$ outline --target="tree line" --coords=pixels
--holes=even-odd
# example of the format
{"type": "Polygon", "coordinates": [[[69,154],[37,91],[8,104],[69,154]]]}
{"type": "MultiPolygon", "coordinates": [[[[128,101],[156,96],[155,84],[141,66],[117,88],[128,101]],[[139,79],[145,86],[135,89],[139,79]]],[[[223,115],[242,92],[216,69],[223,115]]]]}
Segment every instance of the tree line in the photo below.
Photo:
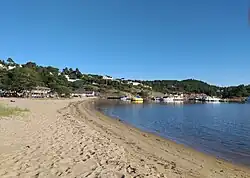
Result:
{"type": "Polygon", "coordinates": [[[130,92],[131,86],[126,84],[122,84],[118,81],[104,80],[101,75],[86,74],[82,74],[78,68],[74,69],[66,67],[60,71],[58,68],[50,66],[40,66],[33,62],[28,62],[24,64],[17,64],[13,59],[9,58],[6,60],[8,61],[0,60],[0,89],[7,91],[13,91],[21,93],[24,91],[29,91],[33,89],[38,86],[46,87],[50,88],[52,92],[55,92],[60,95],[65,95],[67,96],[71,93],[76,91],[80,89],[86,90],[90,90],[100,92],[105,92],[106,90],[113,89],[130,92]],[[69,82],[67,78],[75,79],[77,80],[73,82],[69,82]]]}
{"type": "Polygon", "coordinates": [[[60,71],[58,68],[50,66],[40,66],[33,62],[28,62],[25,64],[17,64],[13,59],[9,58],[5,61],[0,59],[0,90],[6,90],[20,92],[27,90],[31,90],[37,86],[49,87],[52,91],[57,93],[60,95],[68,95],[72,92],[82,89],[87,90],[92,90],[100,92],[104,92],[108,90],[116,90],[134,94],[137,92],[144,93],[149,89],[142,86],[151,86],[153,91],[165,93],[173,93],[177,92],[190,93],[204,93],[211,96],[218,96],[223,98],[244,97],[250,96],[250,85],[244,85],[225,87],[220,87],[208,84],[202,81],[191,79],[179,81],[175,80],[165,80],[143,81],[137,81],[143,85],[139,86],[134,86],[128,82],[128,80],[121,79],[115,80],[104,80],[101,75],[85,74],[81,73],[80,69],[65,68],[60,71]],[[68,82],[67,77],[71,79],[78,79],[73,82],[68,82]]]}
{"type": "Polygon", "coordinates": [[[17,64],[10,58],[6,61],[8,62],[2,61],[0,61],[2,65],[0,69],[0,88],[3,90],[20,92],[20,93],[24,91],[29,91],[36,87],[36,86],[40,86],[49,87],[52,91],[53,92],[57,92],[59,95],[64,94],[68,95],[71,91],[67,80],[64,75],[60,75],[59,70],[60,69],[49,66],[47,67],[39,66],[33,62],[28,62],[25,64],[19,65],[21,64],[17,64]]]}
{"type": "Polygon", "coordinates": [[[187,79],[189,80],[176,81],[178,80],[162,80],[148,81],[144,81],[143,83],[152,87],[153,90],[164,93],[172,93],[176,92],[191,93],[202,93],[206,94],[210,96],[217,96],[223,98],[245,97],[246,97],[250,96],[250,85],[228,86],[230,87],[221,87],[213,85],[209,85],[209,84],[202,81],[191,79],[187,79]]]}

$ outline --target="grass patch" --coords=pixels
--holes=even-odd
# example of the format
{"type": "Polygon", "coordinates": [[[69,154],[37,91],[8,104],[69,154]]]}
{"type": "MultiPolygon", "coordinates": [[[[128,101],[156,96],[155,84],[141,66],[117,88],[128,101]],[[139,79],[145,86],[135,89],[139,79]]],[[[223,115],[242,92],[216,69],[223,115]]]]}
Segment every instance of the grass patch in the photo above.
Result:
{"type": "Polygon", "coordinates": [[[30,110],[26,109],[22,109],[17,107],[11,107],[5,106],[1,104],[0,105],[0,116],[5,116],[18,115],[24,112],[28,112],[30,110]]]}

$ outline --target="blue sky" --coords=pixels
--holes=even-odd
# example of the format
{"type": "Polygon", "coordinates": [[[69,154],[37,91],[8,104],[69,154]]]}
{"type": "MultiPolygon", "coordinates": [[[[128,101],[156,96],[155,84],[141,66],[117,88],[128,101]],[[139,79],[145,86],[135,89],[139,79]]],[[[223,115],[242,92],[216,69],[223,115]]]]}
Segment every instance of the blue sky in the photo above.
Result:
{"type": "Polygon", "coordinates": [[[9,0],[0,2],[0,59],[6,59],[11,56],[16,62],[23,63],[27,61],[34,61],[41,65],[52,65],[61,68],[68,66],[73,68],[77,67],[84,73],[108,74],[117,77],[122,77],[136,79],[176,79],[180,80],[190,78],[200,79],[213,84],[223,85],[250,84],[250,28],[248,24],[248,0],[175,0],[171,1],[161,0],[152,1],[146,0],[76,0],[72,1],[64,0],[41,0],[37,1],[29,0],[9,0]]]}

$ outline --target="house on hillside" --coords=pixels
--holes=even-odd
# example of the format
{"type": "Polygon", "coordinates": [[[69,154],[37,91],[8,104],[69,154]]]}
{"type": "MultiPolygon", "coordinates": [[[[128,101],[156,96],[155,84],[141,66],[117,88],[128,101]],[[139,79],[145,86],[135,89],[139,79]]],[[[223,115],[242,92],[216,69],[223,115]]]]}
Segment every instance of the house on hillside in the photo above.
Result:
{"type": "Polygon", "coordinates": [[[152,89],[152,87],[147,85],[143,85],[144,88],[152,89]]]}
{"type": "Polygon", "coordinates": [[[49,97],[51,92],[51,89],[47,87],[45,87],[37,86],[37,87],[33,89],[29,92],[29,96],[35,98],[42,98],[49,97]]]}
{"type": "Polygon", "coordinates": [[[102,76],[102,79],[107,80],[113,80],[113,77],[105,75],[106,76],[102,76]]]}
{"type": "Polygon", "coordinates": [[[86,91],[85,94],[86,97],[92,97],[96,96],[96,93],[93,91],[86,91]]]}
{"type": "Polygon", "coordinates": [[[132,84],[134,86],[138,86],[142,84],[138,82],[129,81],[128,84],[132,84]]]}
{"type": "Polygon", "coordinates": [[[6,66],[4,64],[0,64],[0,68],[2,69],[6,69],[6,66]]]}
{"type": "Polygon", "coordinates": [[[16,66],[8,66],[8,70],[11,70],[16,68],[16,66]]]}
{"type": "Polygon", "coordinates": [[[9,90],[0,89],[0,97],[22,97],[26,96],[25,93],[25,91],[21,91],[9,90]]]}
{"type": "Polygon", "coordinates": [[[97,85],[98,87],[99,84],[95,82],[92,82],[92,85],[97,85]]]}
{"type": "Polygon", "coordinates": [[[71,78],[67,75],[65,75],[65,76],[67,80],[67,81],[72,82],[74,82],[79,80],[81,79],[69,79],[71,78]]]}
{"type": "Polygon", "coordinates": [[[93,91],[87,91],[83,89],[79,89],[77,90],[70,95],[73,97],[92,97],[96,96],[96,93],[93,91]]]}
{"type": "Polygon", "coordinates": [[[0,95],[1,97],[4,96],[4,90],[2,89],[0,89],[0,95]]]}

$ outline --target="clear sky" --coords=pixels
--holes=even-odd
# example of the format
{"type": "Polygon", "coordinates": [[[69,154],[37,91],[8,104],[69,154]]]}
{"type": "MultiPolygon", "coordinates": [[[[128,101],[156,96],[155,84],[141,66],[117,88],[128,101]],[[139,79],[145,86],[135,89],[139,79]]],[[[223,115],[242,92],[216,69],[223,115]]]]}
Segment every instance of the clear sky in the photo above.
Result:
{"type": "Polygon", "coordinates": [[[213,84],[223,85],[250,84],[250,27],[248,23],[248,0],[174,0],[170,1],[164,0],[71,0],[6,0],[0,2],[0,59],[6,59],[11,56],[16,62],[21,63],[28,61],[34,61],[40,65],[50,65],[62,68],[66,66],[80,69],[84,73],[108,74],[117,77],[122,77],[136,79],[176,79],[180,80],[190,78],[200,79],[213,84]]]}

